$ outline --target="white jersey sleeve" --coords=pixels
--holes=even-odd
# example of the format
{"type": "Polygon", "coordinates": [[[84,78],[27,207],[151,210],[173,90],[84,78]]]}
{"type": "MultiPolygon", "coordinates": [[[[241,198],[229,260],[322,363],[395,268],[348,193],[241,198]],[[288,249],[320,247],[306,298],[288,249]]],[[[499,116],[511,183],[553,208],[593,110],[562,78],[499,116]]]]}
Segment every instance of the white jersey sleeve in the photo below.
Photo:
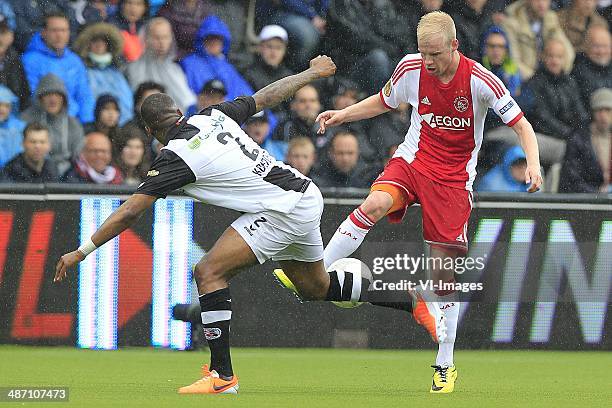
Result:
{"type": "Polygon", "coordinates": [[[379,95],[383,104],[389,109],[396,109],[402,103],[408,103],[415,106],[415,101],[418,105],[418,94],[419,76],[422,63],[422,59],[420,54],[408,54],[397,65],[391,77],[380,92],[379,95]]]}
{"type": "Polygon", "coordinates": [[[485,68],[480,64],[476,63],[473,68],[472,75],[476,82],[479,97],[485,106],[493,109],[506,125],[512,126],[521,119],[524,115],[520,107],[512,97],[503,82],[495,75],[485,68]]]}

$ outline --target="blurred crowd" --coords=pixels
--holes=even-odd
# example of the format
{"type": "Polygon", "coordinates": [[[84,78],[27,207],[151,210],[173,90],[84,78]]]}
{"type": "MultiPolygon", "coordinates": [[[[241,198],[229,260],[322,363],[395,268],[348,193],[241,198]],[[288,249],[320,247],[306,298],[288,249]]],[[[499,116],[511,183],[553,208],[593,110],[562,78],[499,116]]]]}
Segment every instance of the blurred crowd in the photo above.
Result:
{"type": "MultiPolygon", "coordinates": [[[[548,191],[596,193],[610,191],[612,168],[612,48],[610,31],[612,0],[158,0],[0,0],[0,181],[26,183],[54,182],[139,185],[161,146],[146,134],[139,112],[143,100],[152,93],[167,92],[188,116],[210,105],[252,93],[281,78],[307,68],[310,58],[323,53],[332,57],[338,66],[337,76],[302,87],[290,101],[252,117],[244,125],[245,132],[278,159],[291,164],[322,187],[368,187],[403,140],[410,123],[410,106],[404,106],[375,118],[317,133],[316,115],[326,109],[343,109],[380,90],[403,55],[417,52],[416,26],[421,15],[434,10],[447,11],[455,20],[461,53],[478,61],[500,78],[520,105],[537,133],[548,191]]],[[[525,156],[514,133],[491,112],[487,118],[478,169],[477,191],[525,191],[525,156]]]]}

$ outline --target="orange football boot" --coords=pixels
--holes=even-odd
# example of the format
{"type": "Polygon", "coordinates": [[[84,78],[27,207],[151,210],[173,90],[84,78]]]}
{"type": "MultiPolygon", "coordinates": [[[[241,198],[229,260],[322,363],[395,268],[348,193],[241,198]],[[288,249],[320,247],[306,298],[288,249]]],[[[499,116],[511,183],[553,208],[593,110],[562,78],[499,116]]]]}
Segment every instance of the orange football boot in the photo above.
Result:
{"type": "Polygon", "coordinates": [[[425,328],[436,343],[442,343],[446,337],[446,319],[443,311],[441,311],[437,302],[426,302],[423,298],[421,294],[416,291],[410,291],[410,294],[413,299],[413,308],[412,315],[416,322],[425,328]]]}
{"type": "Polygon", "coordinates": [[[231,380],[225,380],[220,378],[218,373],[215,370],[209,371],[207,364],[202,367],[202,378],[198,380],[189,386],[181,387],[178,391],[179,394],[237,394],[239,386],[238,383],[238,378],[235,374],[231,380]]]}

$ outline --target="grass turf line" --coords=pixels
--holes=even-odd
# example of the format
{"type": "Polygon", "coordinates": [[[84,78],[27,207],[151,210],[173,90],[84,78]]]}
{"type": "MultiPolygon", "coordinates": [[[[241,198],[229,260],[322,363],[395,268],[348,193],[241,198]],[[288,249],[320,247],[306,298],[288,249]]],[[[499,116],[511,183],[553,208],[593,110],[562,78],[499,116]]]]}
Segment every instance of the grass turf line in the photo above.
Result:
{"type": "MultiPolygon", "coordinates": [[[[456,358],[459,375],[455,393],[448,395],[430,395],[432,351],[353,350],[329,349],[265,349],[237,348],[232,350],[235,370],[240,378],[240,394],[218,396],[178,395],[175,390],[198,379],[200,365],[208,360],[208,352],[178,352],[140,348],[129,348],[116,351],[95,351],[61,347],[28,347],[4,345],[0,347],[0,386],[70,386],[70,403],[29,403],[25,406],[67,407],[203,407],[337,407],[428,407],[441,402],[453,408],[468,407],[545,407],[606,406],[612,399],[611,353],[593,352],[501,351],[457,351],[456,358]]],[[[0,408],[14,404],[0,403],[0,408]]]]}

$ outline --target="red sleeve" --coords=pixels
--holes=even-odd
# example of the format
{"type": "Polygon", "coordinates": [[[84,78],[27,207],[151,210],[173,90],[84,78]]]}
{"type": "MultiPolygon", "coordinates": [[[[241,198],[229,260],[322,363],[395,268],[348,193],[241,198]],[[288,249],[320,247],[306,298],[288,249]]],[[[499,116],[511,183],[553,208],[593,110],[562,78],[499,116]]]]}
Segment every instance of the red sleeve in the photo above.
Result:
{"type": "Polygon", "coordinates": [[[507,123],[507,126],[510,127],[514,126],[524,115],[523,111],[522,113],[521,111],[514,119],[507,123]]]}
{"type": "Polygon", "coordinates": [[[381,88],[381,91],[379,93],[380,99],[383,105],[388,109],[392,110],[393,108],[391,107],[385,102],[383,94],[381,88]]]}

